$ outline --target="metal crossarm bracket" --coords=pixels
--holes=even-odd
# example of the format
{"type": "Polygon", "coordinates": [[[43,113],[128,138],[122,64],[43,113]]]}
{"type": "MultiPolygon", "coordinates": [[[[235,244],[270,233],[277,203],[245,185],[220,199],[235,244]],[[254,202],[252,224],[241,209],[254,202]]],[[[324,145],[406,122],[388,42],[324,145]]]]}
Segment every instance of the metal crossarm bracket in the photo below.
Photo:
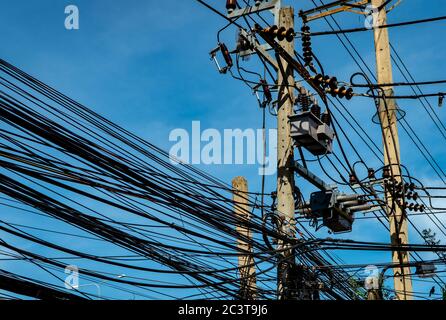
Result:
{"type": "Polygon", "coordinates": [[[352,185],[351,186],[352,189],[356,189],[363,188],[364,186],[368,187],[372,187],[376,185],[383,185],[384,183],[387,179],[382,178],[380,179],[372,179],[367,182],[362,182],[361,184],[357,183],[352,185]]]}
{"type": "Polygon", "coordinates": [[[263,1],[260,5],[247,7],[235,10],[227,15],[227,17],[231,19],[236,18],[254,13],[257,13],[263,11],[277,9],[275,8],[280,7],[280,4],[281,0],[270,0],[268,1],[263,1]]]}
{"type": "Polygon", "coordinates": [[[336,189],[337,185],[331,185],[327,184],[321,179],[300,164],[296,161],[294,163],[294,169],[296,173],[297,173],[309,182],[321,190],[326,191],[336,189]]]}
{"type": "Polygon", "coordinates": [[[299,13],[299,16],[304,17],[309,15],[315,13],[330,9],[331,8],[337,6],[348,4],[348,3],[353,0],[337,0],[339,1],[335,1],[306,11],[303,11],[299,13]]]}
{"type": "Polygon", "coordinates": [[[325,17],[333,15],[338,13],[347,11],[360,14],[364,14],[365,13],[356,10],[356,11],[351,9],[368,3],[370,1],[368,0],[362,0],[351,4],[347,4],[343,6],[334,9],[309,16],[305,16],[304,18],[306,22],[308,22],[319,19],[325,17]]]}
{"type": "MultiPolygon", "coordinates": [[[[244,51],[243,55],[247,55],[251,54],[255,52],[261,56],[277,70],[279,69],[277,61],[266,51],[271,49],[271,46],[267,44],[263,45],[260,45],[257,41],[254,36],[250,35],[247,31],[243,30],[240,30],[240,36],[244,38],[245,40],[249,42],[253,49],[250,54],[248,51],[244,51]]],[[[242,55],[242,51],[240,54],[242,55]]]]}

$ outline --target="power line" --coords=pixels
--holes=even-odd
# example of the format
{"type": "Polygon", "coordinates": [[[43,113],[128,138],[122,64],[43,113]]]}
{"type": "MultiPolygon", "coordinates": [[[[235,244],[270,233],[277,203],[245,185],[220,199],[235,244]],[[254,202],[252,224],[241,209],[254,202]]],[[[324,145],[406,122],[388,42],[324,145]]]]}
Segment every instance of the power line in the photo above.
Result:
{"type": "Polygon", "coordinates": [[[417,20],[403,22],[384,25],[369,28],[365,27],[359,28],[344,29],[331,31],[317,32],[311,32],[310,35],[313,36],[318,36],[338,34],[342,34],[359,32],[366,31],[372,31],[375,29],[380,29],[396,27],[411,25],[441,21],[446,19],[446,16],[439,16],[441,17],[436,17],[417,20]]]}

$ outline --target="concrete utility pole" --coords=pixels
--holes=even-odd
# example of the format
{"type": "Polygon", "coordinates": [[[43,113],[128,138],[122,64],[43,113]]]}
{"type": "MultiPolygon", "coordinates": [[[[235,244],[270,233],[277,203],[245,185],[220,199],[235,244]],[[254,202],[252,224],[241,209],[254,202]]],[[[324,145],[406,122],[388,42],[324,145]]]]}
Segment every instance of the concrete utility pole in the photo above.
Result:
{"type": "MultiPolygon", "coordinates": [[[[380,99],[380,103],[378,111],[383,133],[384,155],[384,161],[391,169],[392,174],[397,182],[401,182],[400,153],[397,124],[396,105],[393,98],[393,87],[385,87],[384,92],[387,99],[380,99]]],[[[377,29],[376,27],[387,24],[386,8],[382,7],[376,15],[378,21],[374,21],[374,37],[376,56],[376,63],[378,84],[393,83],[390,49],[389,44],[388,28],[377,29]]],[[[391,244],[396,247],[400,245],[408,244],[408,231],[407,218],[404,212],[398,205],[394,205],[394,200],[389,192],[391,190],[386,190],[387,210],[390,224],[391,244]]],[[[409,267],[394,268],[394,288],[396,292],[396,297],[400,300],[405,300],[412,299],[412,285],[409,267]]],[[[392,261],[394,264],[409,265],[409,257],[408,252],[400,252],[397,247],[392,253],[392,261]]],[[[371,3],[376,8],[380,8],[385,2],[385,0],[372,0],[371,3]]]]}
{"type": "MultiPolygon", "coordinates": [[[[279,64],[278,77],[279,93],[278,97],[277,132],[278,141],[277,146],[277,158],[278,162],[277,183],[277,209],[282,222],[280,232],[293,238],[295,232],[294,201],[294,173],[292,167],[294,158],[293,153],[293,143],[290,134],[290,126],[288,116],[292,115],[294,102],[294,74],[293,69],[284,59],[280,58],[279,64]]],[[[278,264],[278,299],[286,299],[287,283],[289,283],[289,275],[286,261],[278,264]]],[[[279,9],[278,27],[294,28],[294,9],[288,7],[279,9]]],[[[278,250],[282,250],[282,259],[294,260],[293,249],[286,250],[287,245],[280,241],[278,242],[278,250]]],[[[284,40],[279,43],[290,55],[294,55],[294,41],[290,42],[284,40]]]]}
{"type": "Polygon", "coordinates": [[[243,177],[237,177],[232,180],[233,193],[234,211],[239,222],[236,228],[237,232],[240,236],[237,241],[237,245],[240,252],[238,259],[239,272],[239,276],[241,279],[240,296],[244,299],[256,299],[256,271],[254,263],[254,257],[251,255],[253,253],[252,246],[250,243],[245,240],[252,240],[252,233],[245,223],[250,221],[250,209],[248,203],[248,185],[246,179],[243,177]],[[243,254],[242,252],[252,253],[250,254],[243,254]]]}

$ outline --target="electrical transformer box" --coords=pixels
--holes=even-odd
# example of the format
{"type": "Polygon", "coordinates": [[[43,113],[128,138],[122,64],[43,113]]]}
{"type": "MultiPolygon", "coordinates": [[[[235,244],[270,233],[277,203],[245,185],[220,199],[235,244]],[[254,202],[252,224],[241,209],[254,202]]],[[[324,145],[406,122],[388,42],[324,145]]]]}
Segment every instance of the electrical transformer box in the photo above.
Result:
{"type": "Polygon", "coordinates": [[[354,218],[353,214],[349,213],[347,208],[344,204],[348,204],[343,199],[346,199],[345,195],[340,194],[337,190],[328,190],[324,191],[313,192],[310,197],[310,206],[313,216],[317,218],[322,218],[323,224],[325,226],[335,233],[350,232],[352,229],[354,218]]]}
{"type": "Polygon", "coordinates": [[[290,124],[291,128],[290,133],[294,141],[297,146],[303,147],[309,151],[314,155],[319,156],[332,152],[332,142],[334,138],[333,130],[310,111],[306,111],[301,113],[289,116],[290,124]]]}

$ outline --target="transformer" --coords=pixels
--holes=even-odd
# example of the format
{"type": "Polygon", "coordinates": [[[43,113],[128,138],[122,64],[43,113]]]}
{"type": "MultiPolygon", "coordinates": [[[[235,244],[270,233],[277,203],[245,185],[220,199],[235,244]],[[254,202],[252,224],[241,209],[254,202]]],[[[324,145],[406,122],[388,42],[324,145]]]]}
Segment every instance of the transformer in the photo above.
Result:
{"type": "Polygon", "coordinates": [[[289,116],[291,128],[291,136],[297,146],[303,147],[312,153],[313,155],[318,156],[331,153],[332,151],[332,143],[335,136],[333,130],[310,111],[305,111],[298,114],[289,116]]]}
{"type": "Polygon", "coordinates": [[[312,193],[310,197],[310,206],[313,217],[318,218],[322,218],[323,225],[330,229],[333,233],[337,233],[350,232],[352,229],[352,225],[354,221],[354,213],[360,211],[370,209],[371,205],[369,204],[364,204],[362,200],[360,200],[358,194],[350,195],[341,194],[337,189],[333,189],[329,190],[325,190],[312,193]]]}
{"type": "Polygon", "coordinates": [[[323,224],[328,228],[334,233],[338,233],[351,232],[354,219],[353,214],[349,214],[342,210],[343,209],[336,206],[330,210],[330,214],[323,216],[323,224]]]}

